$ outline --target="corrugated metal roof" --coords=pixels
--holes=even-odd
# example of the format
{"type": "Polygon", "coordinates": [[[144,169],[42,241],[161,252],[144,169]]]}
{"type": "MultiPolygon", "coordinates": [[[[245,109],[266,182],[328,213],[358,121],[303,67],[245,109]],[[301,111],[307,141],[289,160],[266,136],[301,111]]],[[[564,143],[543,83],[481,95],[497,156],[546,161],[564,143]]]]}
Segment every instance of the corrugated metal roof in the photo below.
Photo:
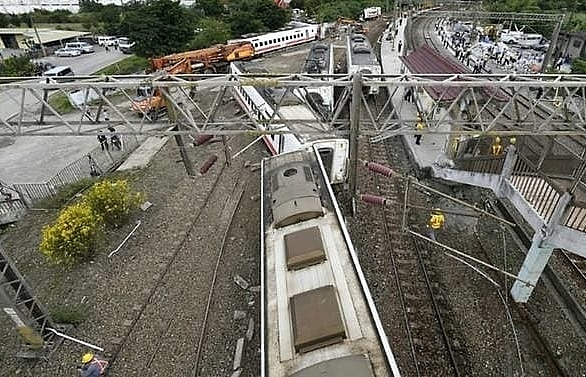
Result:
{"type": "MultiPolygon", "coordinates": [[[[466,69],[461,65],[446,58],[438,53],[432,48],[427,46],[423,46],[411,52],[409,55],[400,57],[400,58],[410,72],[414,74],[461,74],[466,72],[466,69]]],[[[452,101],[456,99],[463,88],[453,87],[444,87],[440,86],[436,87],[427,86],[426,90],[433,100],[452,101]]]]}
{"type": "MultiPolygon", "coordinates": [[[[64,40],[72,38],[86,36],[91,35],[91,32],[86,32],[63,30],[59,30],[43,28],[39,28],[38,31],[40,39],[44,43],[48,43],[56,41],[64,40]]],[[[30,38],[37,41],[36,35],[34,29],[30,28],[0,28],[0,35],[21,35],[26,38],[30,38]]]]}
{"type": "MultiPolygon", "coordinates": [[[[400,58],[410,72],[414,74],[467,74],[471,72],[464,66],[458,62],[447,58],[429,46],[423,46],[411,52],[409,55],[400,57],[400,58]]],[[[437,87],[431,86],[426,86],[426,90],[434,101],[451,101],[455,100],[464,88],[454,87],[447,87],[438,85],[437,87]]],[[[490,97],[494,95],[494,99],[498,101],[506,101],[510,98],[501,91],[495,92],[495,88],[486,87],[482,90],[490,97]]]]}

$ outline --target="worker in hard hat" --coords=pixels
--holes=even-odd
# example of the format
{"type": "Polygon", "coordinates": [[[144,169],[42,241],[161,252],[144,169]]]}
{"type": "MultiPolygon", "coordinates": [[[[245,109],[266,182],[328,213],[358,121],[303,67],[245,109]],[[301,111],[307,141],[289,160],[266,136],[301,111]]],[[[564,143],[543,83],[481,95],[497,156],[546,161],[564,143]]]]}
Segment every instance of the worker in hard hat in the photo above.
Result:
{"type": "Polygon", "coordinates": [[[498,155],[502,153],[503,149],[502,145],[501,144],[501,140],[499,136],[495,137],[494,141],[491,147],[491,154],[494,155],[498,155]]]}
{"type": "MultiPolygon", "coordinates": [[[[417,113],[416,122],[416,127],[415,127],[417,131],[421,131],[425,128],[425,124],[422,117],[420,113],[417,113]]],[[[414,135],[415,137],[415,143],[416,145],[420,145],[422,134],[418,134],[420,133],[414,135]]]]}
{"type": "Polygon", "coordinates": [[[430,216],[429,222],[427,228],[428,226],[428,237],[435,241],[436,239],[436,232],[440,230],[443,226],[445,221],[445,217],[439,208],[434,208],[430,216]]]}
{"type": "Polygon", "coordinates": [[[105,360],[99,356],[89,352],[82,355],[82,365],[79,369],[81,377],[101,377],[105,376],[108,365],[108,361],[105,360]]]}

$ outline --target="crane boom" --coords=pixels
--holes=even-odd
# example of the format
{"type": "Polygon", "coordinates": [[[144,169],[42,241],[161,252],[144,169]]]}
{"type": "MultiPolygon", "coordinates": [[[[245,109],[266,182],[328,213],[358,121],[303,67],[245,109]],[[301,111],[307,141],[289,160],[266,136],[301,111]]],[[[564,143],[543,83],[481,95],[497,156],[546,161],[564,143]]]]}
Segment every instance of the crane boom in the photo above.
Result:
{"type": "MultiPolygon", "coordinates": [[[[205,71],[208,70],[213,72],[218,71],[221,66],[226,66],[231,61],[248,59],[254,57],[254,48],[250,42],[239,42],[225,45],[220,44],[207,48],[196,50],[177,53],[172,54],[158,58],[152,58],[150,61],[152,71],[165,70],[178,64],[183,61],[188,61],[195,70],[200,68],[205,71]]],[[[187,72],[173,72],[176,73],[192,73],[193,69],[187,72]]]]}

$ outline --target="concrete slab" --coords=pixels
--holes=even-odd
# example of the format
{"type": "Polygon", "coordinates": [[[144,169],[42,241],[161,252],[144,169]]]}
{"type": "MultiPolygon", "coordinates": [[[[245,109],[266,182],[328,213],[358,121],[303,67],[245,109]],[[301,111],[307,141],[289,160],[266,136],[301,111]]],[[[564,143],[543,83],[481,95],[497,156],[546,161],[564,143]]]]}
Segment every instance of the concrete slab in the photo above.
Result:
{"type": "Polygon", "coordinates": [[[147,166],[151,159],[165,144],[169,138],[167,137],[163,137],[153,136],[155,137],[150,137],[128,157],[126,161],[116,170],[119,171],[123,171],[137,169],[141,169],[147,166]]]}

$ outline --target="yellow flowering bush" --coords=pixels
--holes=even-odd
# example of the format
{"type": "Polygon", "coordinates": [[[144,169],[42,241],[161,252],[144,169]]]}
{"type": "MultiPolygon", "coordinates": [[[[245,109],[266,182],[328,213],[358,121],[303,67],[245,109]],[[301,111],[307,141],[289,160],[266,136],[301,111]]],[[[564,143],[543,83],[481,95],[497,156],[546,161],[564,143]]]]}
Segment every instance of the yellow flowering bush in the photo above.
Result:
{"type": "Polygon", "coordinates": [[[91,207],[84,203],[80,203],[69,206],[62,210],[54,224],[43,227],[40,249],[43,254],[47,256],[50,261],[57,264],[71,264],[77,260],[91,256],[102,224],[102,220],[98,214],[94,213],[91,207]]]}
{"type": "Polygon", "coordinates": [[[144,200],[144,196],[140,193],[132,192],[128,183],[126,180],[121,180],[113,181],[105,180],[94,185],[83,197],[82,201],[92,208],[94,212],[100,216],[108,226],[117,227],[127,221],[130,214],[133,210],[137,209],[144,200]]]}

